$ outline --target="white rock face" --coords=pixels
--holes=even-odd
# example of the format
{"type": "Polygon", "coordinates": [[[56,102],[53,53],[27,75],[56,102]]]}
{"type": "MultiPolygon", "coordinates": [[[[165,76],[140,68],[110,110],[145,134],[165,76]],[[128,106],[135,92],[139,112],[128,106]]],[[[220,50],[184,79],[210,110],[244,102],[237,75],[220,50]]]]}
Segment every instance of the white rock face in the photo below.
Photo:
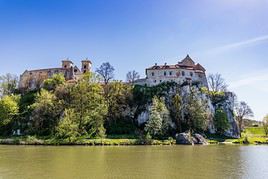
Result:
{"type": "MultiPolygon", "coordinates": [[[[223,110],[226,112],[230,126],[229,130],[226,131],[224,135],[235,138],[239,138],[240,137],[240,133],[237,122],[235,120],[233,112],[234,108],[234,94],[230,92],[226,92],[228,93],[225,93],[226,101],[225,99],[222,103],[221,101],[221,106],[223,106],[223,110]]],[[[214,120],[213,120],[215,113],[215,106],[213,106],[212,102],[209,96],[203,93],[202,94],[198,88],[199,87],[194,87],[193,91],[194,90],[195,90],[197,94],[197,96],[202,102],[204,104],[208,114],[208,119],[207,128],[209,132],[213,134],[217,132],[216,131],[214,124],[214,120]]],[[[139,125],[140,125],[146,122],[149,118],[149,106],[147,106],[146,110],[141,113],[138,117],[137,120],[139,125]]],[[[181,91],[181,95],[183,99],[187,98],[183,98],[188,95],[190,91],[190,86],[184,86],[181,91]]],[[[169,94],[167,95],[172,96],[173,92],[171,91],[167,93],[169,94]]],[[[185,100],[184,103],[186,102],[185,100]]]]}

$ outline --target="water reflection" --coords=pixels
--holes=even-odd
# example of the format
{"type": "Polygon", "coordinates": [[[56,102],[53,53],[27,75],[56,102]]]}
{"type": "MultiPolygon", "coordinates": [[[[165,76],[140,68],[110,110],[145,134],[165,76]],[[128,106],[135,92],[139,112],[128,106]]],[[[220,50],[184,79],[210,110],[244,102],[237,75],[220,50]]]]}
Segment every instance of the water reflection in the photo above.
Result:
{"type": "Polygon", "coordinates": [[[120,147],[66,147],[20,146],[0,146],[0,178],[95,178],[188,178],[268,178],[268,167],[266,167],[268,160],[268,147],[266,146],[177,146],[142,146],[120,147]]]}

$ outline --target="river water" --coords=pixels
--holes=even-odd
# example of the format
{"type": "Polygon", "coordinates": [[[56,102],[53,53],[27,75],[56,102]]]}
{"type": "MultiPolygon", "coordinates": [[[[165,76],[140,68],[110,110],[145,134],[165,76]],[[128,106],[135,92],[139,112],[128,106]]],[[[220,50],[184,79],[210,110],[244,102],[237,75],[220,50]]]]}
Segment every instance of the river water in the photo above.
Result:
{"type": "Polygon", "coordinates": [[[32,178],[36,179],[41,178],[111,178],[117,179],[124,178],[135,178],[139,179],[144,178],[172,178],[211,178],[215,179],[222,178],[259,178],[263,179],[268,178],[268,146],[230,146],[220,145],[218,146],[138,146],[106,147],[56,146],[0,146],[0,179],[11,178],[32,178]]]}

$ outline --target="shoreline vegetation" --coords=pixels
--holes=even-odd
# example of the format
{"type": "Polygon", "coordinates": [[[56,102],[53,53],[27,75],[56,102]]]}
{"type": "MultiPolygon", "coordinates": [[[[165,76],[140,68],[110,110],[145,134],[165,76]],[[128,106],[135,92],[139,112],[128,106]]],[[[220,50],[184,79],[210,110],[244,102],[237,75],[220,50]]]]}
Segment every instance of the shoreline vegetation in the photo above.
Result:
{"type": "MultiPolygon", "coordinates": [[[[119,136],[108,136],[108,138],[98,139],[88,139],[84,138],[78,139],[74,141],[70,141],[65,139],[58,139],[54,137],[43,137],[29,136],[7,137],[0,137],[0,145],[38,145],[57,146],[72,145],[95,146],[120,146],[143,145],[177,145],[175,139],[171,138],[165,140],[147,139],[138,138],[134,136],[123,136],[117,135],[119,136]]],[[[207,140],[209,145],[237,145],[235,144],[244,145],[253,145],[268,144],[268,137],[264,133],[264,129],[261,127],[248,127],[242,134],[241,138],[237,139],[233,139],[215,135],[208,135],[207,140]]]]}

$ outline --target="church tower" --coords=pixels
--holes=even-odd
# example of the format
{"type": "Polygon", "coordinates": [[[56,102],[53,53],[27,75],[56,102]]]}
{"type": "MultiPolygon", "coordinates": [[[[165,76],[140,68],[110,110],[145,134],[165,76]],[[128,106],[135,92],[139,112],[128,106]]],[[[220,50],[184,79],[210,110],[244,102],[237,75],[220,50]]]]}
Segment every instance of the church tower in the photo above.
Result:
{"type": "Polygon", "coordinates": [[[66,69],[70,69],[73,65],[73,62],[71,61],[67,58],[67,59],[62,61],[62,68],[66,69]]]}
{"type": "Polygon", "coordinates": [[[91,71],[92,62],[86,58],[85,60],[82,60],[82,66],[81,71],[82,73],[86,73],[91,71]]]}

